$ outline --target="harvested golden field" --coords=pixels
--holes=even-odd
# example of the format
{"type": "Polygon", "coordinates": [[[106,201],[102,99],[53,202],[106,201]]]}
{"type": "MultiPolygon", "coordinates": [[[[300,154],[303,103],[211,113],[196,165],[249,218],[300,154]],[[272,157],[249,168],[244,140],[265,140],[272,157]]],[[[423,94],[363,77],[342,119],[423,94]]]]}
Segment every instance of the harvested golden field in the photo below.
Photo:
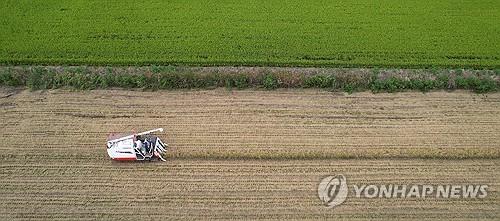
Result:
{"type": "Polygon", "coordinates": [[[335,218],[360,220],[414,219],[499,220],[500,188],[500,94],[479,95],[465,92],[447,92],[382,94],[358,93],[351,95],[314,90],[242,91],[213,90],[148,92],[115,90],[76,91],[58,90],[34,92],[3,88],[0,93],[0,220],[24,220],[28,219],[57,220],[75,219],[122,220],[181,218],[199,219],[203,218],[226,219],[244,218],[253,219],[316,219],[335,218]],[[390,183],[427,184],[488,184],[488,196],[483,199],[348,198],[344,204],[332,209],[324,207],[317,194],[318,183],[326,175],[344,174],[349,184],[390,183]],[[105,150],[105,140],[108,133],[132,130],[140,131],[163,126],[167,131],[159,136],[171,146],[166,163],[122,163],[109,160],[105,150]]]}
{"type": "Polygon", "coordinates": [[[79,157],[77,152],[67,157],[51,160],[26,161],[22,159],[13,159],[1,164],[0,187],[0,220],[42,219],[49,220],[68,219],[133,220],[149,218],[159,219],[174,218],[200,219],[205,218],[232,219],[240,218],[255,219],[308,219],[342,218],[357,220],[376,219],[380,220],[395,219],[421,220],[441,218],[445,219],[498,220],[500,176],[498,170],[499,160],[292,160],[288,161],[250,160],[171,160],[165,163],[118,163],[103,159],[75,160],[69,159],[79,157]],[[483,199],[368,199],[348,198],[344,204],[332,209],[325,208],[318,198],[316,189],[320,179],[326,175],[339,173],[346,175],[349,183],[391,183],[426,183],[431,182],[441,184],[486,183],[490,185],[488,198],[483,199]]]}

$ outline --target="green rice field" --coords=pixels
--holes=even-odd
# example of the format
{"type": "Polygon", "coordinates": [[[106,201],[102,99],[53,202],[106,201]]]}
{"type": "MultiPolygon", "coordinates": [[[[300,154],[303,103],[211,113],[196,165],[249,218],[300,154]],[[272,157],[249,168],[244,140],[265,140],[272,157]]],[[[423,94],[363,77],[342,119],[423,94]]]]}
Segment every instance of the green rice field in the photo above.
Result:
{"type": "Polygon", "coordinates": [[[53,0],[2,0],[0,7],[0,64],[11,65],[179,65],[221,66],[228,65],[259,66],[394,67],[418,68],[439,67],[494,69],[500,68],[500,0],[421,0],[417,1],[401,0],[169,0],[73,0],[69,1],[53,0]]]}

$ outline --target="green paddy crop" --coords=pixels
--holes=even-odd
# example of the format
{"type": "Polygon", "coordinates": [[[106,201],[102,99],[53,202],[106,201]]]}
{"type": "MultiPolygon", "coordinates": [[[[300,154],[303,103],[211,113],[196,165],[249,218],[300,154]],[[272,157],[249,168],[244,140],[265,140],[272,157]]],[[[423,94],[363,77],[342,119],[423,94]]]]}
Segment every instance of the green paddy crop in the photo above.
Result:
{"type": "Polygon", "coordinates": [[[168,0],[164,1],[142,0],[99,1],[95,0],[3,0],[0,6],[0,64],[87,65],[177,65],[312,66],[361,67],[450,67],[500,69],[500,1],[490,0],[423,0],[417,1],[395,0],[360,0],[356,1],[340,0],[183,0],[168,0]]]}

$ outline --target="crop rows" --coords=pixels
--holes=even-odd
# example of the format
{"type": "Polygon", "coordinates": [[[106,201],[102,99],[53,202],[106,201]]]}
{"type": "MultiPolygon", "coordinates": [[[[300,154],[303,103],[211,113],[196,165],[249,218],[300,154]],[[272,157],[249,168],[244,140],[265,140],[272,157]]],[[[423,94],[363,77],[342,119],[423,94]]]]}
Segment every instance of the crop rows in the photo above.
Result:
{"type": "Polygon", "coordinates": [[[258,219],[320,219],[349,218],[355,220],[375,219],[380,220],[395,219],[416,220],[441,218],[454,219],[494,220],[498,218],[499,188],[498,160],[453,160],[363,160],[263,161],[183,160],[172,159],[162,164],[137,164],[117,163],[95,159],[75,163],[69,157],[59,160],[45,159],[4,162],[0,165],[0,219],[11,220],[87,220],[104,219],[108,220],[169,219],[258,219]],[[481,200],[459,199],[364,199],[350,198],[341,206],[332,210],[324,208],[317,196],[316,187],[320,179],[326,175],[341,173],[348,177],[349,184],[384,183],[423,183],[430,182],[442,184],[456,183],[460,184],[477,183],[489,183],[489,197],[481,200]]]}
{"type": "Polygon", "coordinates": [[[441,92],[384,94],[359,93],[352,95],[314,90],[240,91],[215,90],[207,91],[172,91],[150,92],[115,90],[74,91],[60,90],[34,91],[2,88],[0,92],[0,220],[77,220],[198,219],[330,219],[377,220],[398,219],[415,220],[444,218],[449,219],[498,220],[499,156],[500,94],[480,95],[462,92],[446,93],[441,92]],[[480,184],[489,185],[488,197],[484,199],[363,199],[351,198],[334,210],[326,209],[318,199],[316,189],[321,177],[343,173],[351,184],[385,183],[480,184]],[[170,144],[166,163],[121,163],[109,161],[104,145],[107,133],[134,130],[139,131],[163,126],[167,131],[159,136],[170,144]]]}
{"type": "MultiPolygon", "coordinates": [[[[65,157],[60,151],[70,148],[80,149],[78,155],[90,158],[103,155],[102,139],[109,133],[134,130],[139,131],[159,127],[166,128],[165,139],[173,147],[168,156],[177,158],[300,159],[407,157],[430,158],[496,158],[500,156],[498,134],[500,127],[500,96],[496,94],[482,96],[461,92],[452,93],[434,92],[426,94],[417,93],[383,94],[359,93],[354,95],[308,90],[265,92],[267,91],[227,91],[222,89],[209,91],[164,91],[160,92],[116,91],[101,90],[74,92],[69,97],[67,91],[61,90],[31,92],[23,91],[19,94],[2,99],[1,132],[7,138],[6,143],[27,139],[36,144],[36,148],[28,148],[25,153],[45,155],[39,150],[53,150],[51,157],[65,157]],[[69,142],[41,142],[48,137],[69,142]]],[[[5,147],[1,154],[4,159],[18,151],[15,147],[5,147]]]]}
{"type": "Polygon", "coordinates": [[[355,2],[345,0],[339,1],[322,0],[318,1],[291,0],[284,2],[280,0],[262,1],[158,1],[148,0],[139,2],[131,0],[117,1],[77,0],[73,1],[41,0],[30,1],[4,0],[0,6],[0,64],[67,64],[124,65],[153,64],[277,66],[337,66],[430,67],[434,66],[452,67],[500,68],[500,47],[498,43],[500,12],[500,2],[486,0],[470,1],[436,0],[409,1],[390,0],[379,1],[363,0],[355,2]]]}

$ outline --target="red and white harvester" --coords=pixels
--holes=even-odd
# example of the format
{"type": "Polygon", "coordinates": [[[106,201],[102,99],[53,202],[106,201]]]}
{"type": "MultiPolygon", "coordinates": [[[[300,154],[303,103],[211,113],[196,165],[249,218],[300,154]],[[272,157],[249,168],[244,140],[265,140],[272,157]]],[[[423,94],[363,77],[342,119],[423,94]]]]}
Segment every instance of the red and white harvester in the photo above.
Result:
{"type": "Polygon", "coordinates": [[[152,134],[155,132],[163,132],[163,128],[159,128],[147,131],[139,133],[119,134],[109,134],[107,141],[107,152],[111,159],[121,161],[150,161],[158,159],[158,160],[165,161],[162,155],[167,149],[168,145],[162,142],[159,137],[152,134]]]}

